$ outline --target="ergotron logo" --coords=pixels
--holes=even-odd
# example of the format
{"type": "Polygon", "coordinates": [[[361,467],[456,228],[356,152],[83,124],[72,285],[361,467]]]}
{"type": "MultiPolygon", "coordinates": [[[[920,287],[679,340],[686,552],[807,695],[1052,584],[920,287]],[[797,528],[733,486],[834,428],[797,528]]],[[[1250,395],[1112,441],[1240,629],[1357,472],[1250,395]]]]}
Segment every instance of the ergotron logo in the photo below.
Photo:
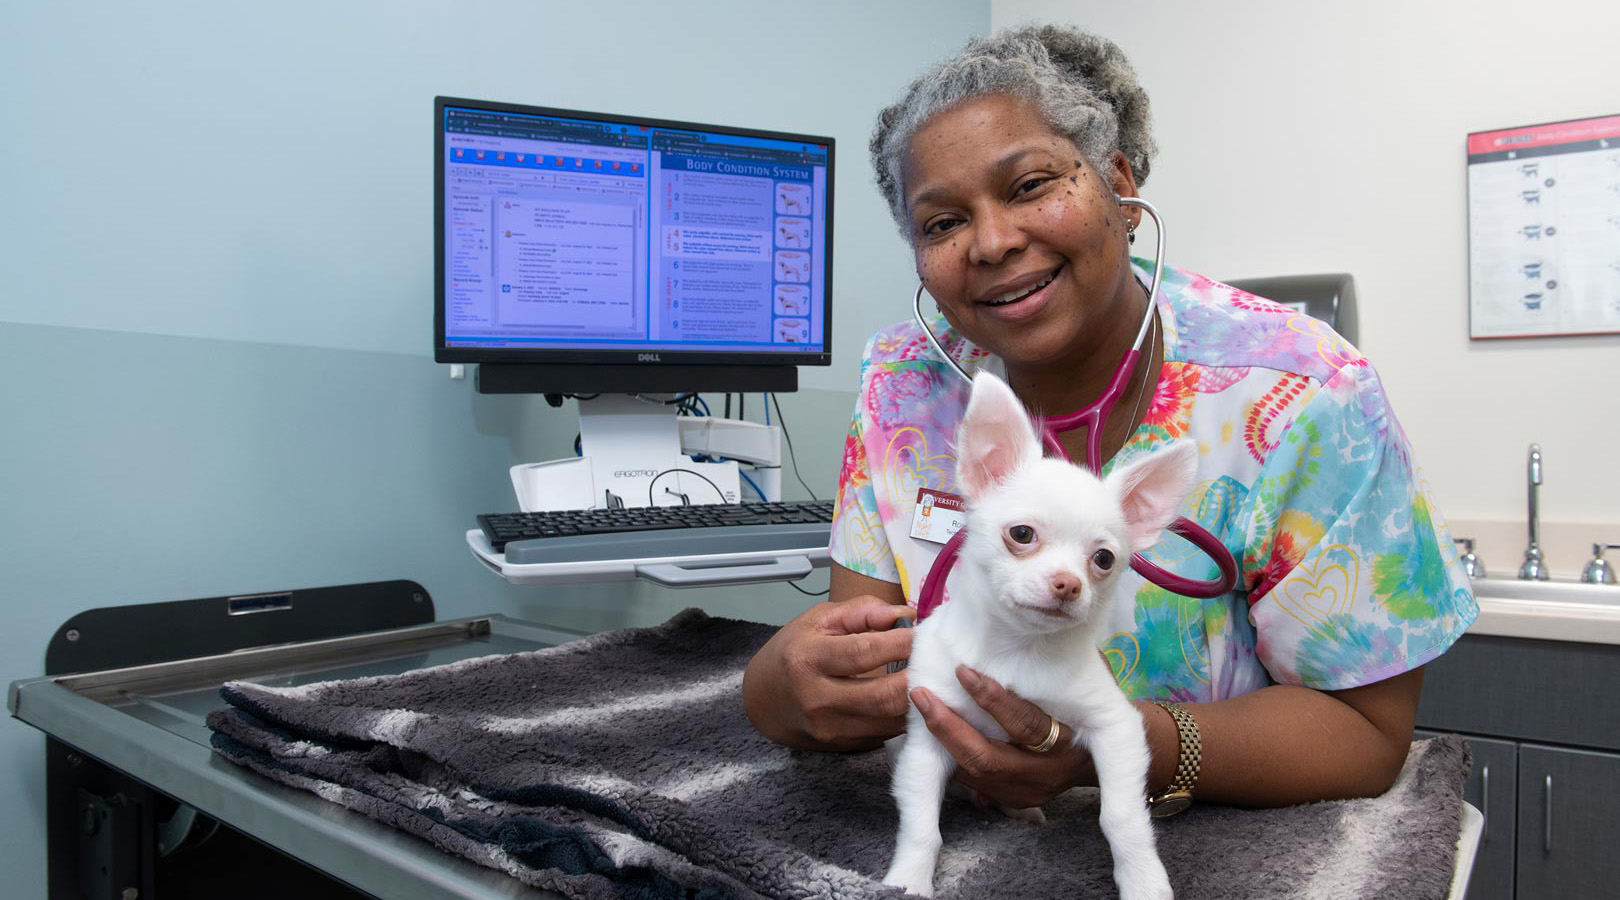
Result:
{"type": "Polygon", "coordinates": [[[661,360],[660,354],[656,353],[639,353],[637,357],[637,362],[660,362],[661,360]]]}
{"type": "Polygon", "coordinates": [[[658,474],[658,470],[648,469],[640,470],[617,470],[613,473],[615,478],[653,477],[658,474]]]}

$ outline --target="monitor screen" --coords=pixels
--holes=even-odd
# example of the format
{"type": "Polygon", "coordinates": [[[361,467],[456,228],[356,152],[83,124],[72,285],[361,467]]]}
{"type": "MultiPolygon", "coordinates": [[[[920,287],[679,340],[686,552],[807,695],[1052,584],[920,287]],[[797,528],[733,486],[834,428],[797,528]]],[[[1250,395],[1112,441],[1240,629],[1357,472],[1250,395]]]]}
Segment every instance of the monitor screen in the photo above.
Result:
{"type": "Polygon", "coordinates": [[[436,98],[436,359],[441,362],[598,364],[826,365],[829,354],[833,143],[832,138],[447,98],[436,98]]]}

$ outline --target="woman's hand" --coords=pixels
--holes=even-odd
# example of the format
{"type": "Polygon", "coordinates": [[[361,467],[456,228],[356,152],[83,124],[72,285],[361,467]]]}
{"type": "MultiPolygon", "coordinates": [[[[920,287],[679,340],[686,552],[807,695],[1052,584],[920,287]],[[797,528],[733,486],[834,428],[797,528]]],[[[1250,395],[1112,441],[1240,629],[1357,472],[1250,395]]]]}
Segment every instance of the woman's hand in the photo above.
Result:
{"type": "Polygon", "coordinates": [[[750,662],[744,676],[743,695],[746,712],[759,733],[775,742],[804,749],[851,750],[871,748],[904,731],[907,706],[906,673],[886,674],[882,670],[888,663],[909,658],[912,629],[894,627],[897,620],[914,614],[908,607],[895,605],[875,596],[858,596],[847,600],[819,603],[781,628],[750,662]]]}
{"type": "Polygon", "coordinates": [[[1040,745],[1048,736],[1052,719],[1043,709],[1011,692],[992,679],[964,666],[957,666],[956,677],[977,704],[997,721],[1009,736],[1009,741],[994,740],[984,735],[922,687],[911,692],[911,697],[931,732],[958,763],[955,779],[976,792],[976,799],[991,801],[1010,810],[1042,806],[1074,786],[1096,783],[1093,762],[1085,748],[1076,744],[1070,727],[1061,724],[1057,742],[1047,753],[1035,753],[1019,745],[1040,745]]]}

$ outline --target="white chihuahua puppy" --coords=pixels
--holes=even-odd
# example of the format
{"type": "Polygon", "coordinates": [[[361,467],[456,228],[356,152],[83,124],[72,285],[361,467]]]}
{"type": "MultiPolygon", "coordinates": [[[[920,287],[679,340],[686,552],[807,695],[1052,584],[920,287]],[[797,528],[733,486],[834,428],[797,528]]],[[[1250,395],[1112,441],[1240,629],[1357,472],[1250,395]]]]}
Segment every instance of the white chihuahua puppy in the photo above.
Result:
{"type": "MultiPolygon", "coordinates": [[[[963,663],[1043,708],[1089,749],[1095,763],[1101,794],[1100,825],[1114,856],[1114,877],[1122,900],[1169,900],[1173,892],[1157,852],[1145,798],[1149,756],[1143,718],[1122,693],[1098,649],[1095,630],[1134,551],[1153,545],[1184,502],[1196,479],[1196,445],[1183,441],[1122,467],[1101,481],[1082,467],[1042,456],[1040,441],[1019,400],[1005,383],[983,372],[976,377],[957,440],[959,486],[968,505],[967,533],[948,600],[917,626],[907,671],[911,688],[924,687],[986,735],[1006,741],[1006,731],[971,699],[954,674],[963,663]]],[[[894,764],[892,789],[901,814],[895,854],[884,882],[930,897],[941,840],[940,805],[956,764],[913,707],[894,764]]],[[[1044,822],[1038,808],[1018,817],[1044,822]]]]}

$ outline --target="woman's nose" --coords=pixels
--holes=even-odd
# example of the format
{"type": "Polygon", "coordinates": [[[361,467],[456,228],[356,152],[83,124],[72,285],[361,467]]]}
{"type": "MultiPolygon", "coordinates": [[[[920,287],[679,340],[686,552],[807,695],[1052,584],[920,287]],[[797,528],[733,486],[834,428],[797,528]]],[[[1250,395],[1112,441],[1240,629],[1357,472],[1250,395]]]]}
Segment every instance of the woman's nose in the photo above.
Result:
{"type": "Polygon", "coordinates": [[[975,263],[994,265],[1001,262],[1024,247],[1027,242],[1024,233],[1015,216],[1005,209],[994,208],[975,215],[973,226],[973,240],[970,249],[970,260],[975,263]]]}

